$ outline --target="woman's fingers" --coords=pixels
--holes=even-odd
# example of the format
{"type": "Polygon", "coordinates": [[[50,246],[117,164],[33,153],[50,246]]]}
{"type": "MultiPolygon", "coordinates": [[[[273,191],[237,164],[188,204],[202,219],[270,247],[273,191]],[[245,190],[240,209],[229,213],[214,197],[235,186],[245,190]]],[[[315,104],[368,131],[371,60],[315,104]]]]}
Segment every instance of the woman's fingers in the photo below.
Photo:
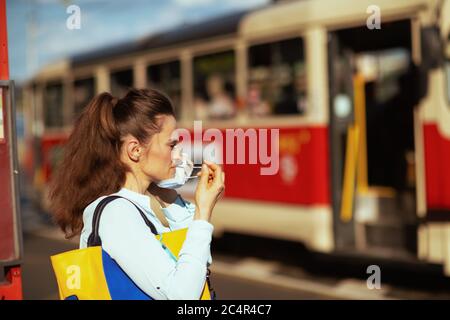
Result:
{"type": "Polygon", "coordinates": [[[203,164],[199,175],[200,177],[200,183],[201,183],[206,185],[208,182],[209,173],[209,169],[208,169],[207,165],[203,164]]]}
{"type": "Polygon", "coordinates": [[[225,178],[225,174],[222,170],[221,166],[211,162],[205,160],[201,171],[196,174],[200,177],[200,182],[210,186],[214,186],[220,193],[223,191],[224,187],[225,178]]]}
{"type": "MultiPolygon", "coordinates": [[[[209,174],[215,176],[215,173],[218,169],[221,170],[220,166],[212,162],[205,160],[204,159],[204,164],[206,164],[209,170],[209,174]]],[[[201,176],[201,170],[197,175],[201,176]]]]}
{"type": "Polygon", "coordinates": [[[222,170],[221,166],[220,166],[215,163],[205,160],[204,162],[207,164],[209,168],[214,174],[222,172],[222,170]]]}
{"type": "Polygon", "coordinates": [[[217,184],[223,184],[223,172],[221,167],[217,165],[215,165],[215,169],[214,174],[215,177],[214,182],[217,184]]]}
{"type": "Polygon", "coordinates": [[[219,166],[215,163],[211,162],[207,160],[204,160],[204,164],[205,162],[211,170],[212,169],[214,171],[216,171],[217,168],[220,168],[220,166],[219,166]]]}

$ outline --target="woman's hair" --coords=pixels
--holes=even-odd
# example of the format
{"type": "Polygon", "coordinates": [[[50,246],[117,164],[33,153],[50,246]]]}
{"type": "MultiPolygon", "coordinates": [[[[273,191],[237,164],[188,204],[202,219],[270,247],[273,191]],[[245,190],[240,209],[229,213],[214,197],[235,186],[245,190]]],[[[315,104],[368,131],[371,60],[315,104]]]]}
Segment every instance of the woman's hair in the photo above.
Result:
{"type": "Polygon", "coordinates": [[[124,137],[130,134],[143,144],[148,143],[152,135],[160,131],[160,115],[174,115],[173,107],[169,99],[159,91],[151,89],[130,89],[126,95],[120,99],[115,98],[109,93],[101,93],[92,99],[76,121],[72,132],[64,148],[63,159],[58,165],[50,183],[49,195],[50,209],[54,220],[66,234],[67,239],[79,234],[83,226],[83,212],[87,205],[102,195],[107,195],[119,191],[125,182],[126,172],[131,169],[120,160],[120,152],[124,137]]]}

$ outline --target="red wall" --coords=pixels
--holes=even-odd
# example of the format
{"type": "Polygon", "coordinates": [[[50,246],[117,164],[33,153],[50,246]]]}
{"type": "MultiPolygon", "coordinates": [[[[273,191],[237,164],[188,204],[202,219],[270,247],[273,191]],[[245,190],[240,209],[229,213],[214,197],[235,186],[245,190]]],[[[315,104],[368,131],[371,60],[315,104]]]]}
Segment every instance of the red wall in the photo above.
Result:
{"type": "Polygon", "coordinates": [[[425,162],[426,188],[427,209],[436,209],[440,210],[445,209],[450,210],[450,139],[445,138],[440,134],[436,124],[426,124],[424,127],[424,140],[425,162]]]}
{"type": "MultiPolygon", "coordinates": [[[[5,260],[11,260],[14,256],[15,251],[14,246],[14,240],[12,206],[11,200],[12,198],[11,186],[12,188],[11,175],[10,156],[8,138],[8,129],[9,131],[7,120],[9,115],[6,114],[6,97],[4,93],[0,97],[2,100],[2,115],[3,121],[4,139],[0,139],[0,195],[1,193],[0,202],[0,261],[5,260]]],[[[6,23],[6,6],[4,0],[0,0],[0,80],[9,80],[8,61],[8,49],[6,23]]]]}

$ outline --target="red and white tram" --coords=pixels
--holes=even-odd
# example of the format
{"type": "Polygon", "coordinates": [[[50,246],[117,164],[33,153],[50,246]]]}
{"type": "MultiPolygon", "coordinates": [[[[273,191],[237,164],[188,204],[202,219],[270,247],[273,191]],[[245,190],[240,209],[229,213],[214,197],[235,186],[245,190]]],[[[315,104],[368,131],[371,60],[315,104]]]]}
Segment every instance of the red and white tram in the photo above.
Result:
{"type": "Polygon", "coordinates": [[[181,127],[192,128],[195,120],[202,120],[203,128],[279,129],[279,172],[274,175],[261,175],[259,165],[224,164],[228,181],[225,197],[218,205],[213,220],[217,234],[227,231],[303,242],[309,249],[321,252],[349,252],[441,264],[450,276],[450,168],[445,164],[450,163],[450,1],[424,0],[379,0],[376,7],[368,0],[351,1],[307,0],[275,4],[251,11],[234,14],[73,57],[46,67],[28,83],[25,89],[28,140],[37,143],[27,159],[28,171],[33,174],[36,187],[43,191],[75,117],[93,95],[106,90],[120,97],[126,87],[157,87],[169,94],[176,105],[181,127]],[[380,29],[372,23],[378,19],[380,29]]]}

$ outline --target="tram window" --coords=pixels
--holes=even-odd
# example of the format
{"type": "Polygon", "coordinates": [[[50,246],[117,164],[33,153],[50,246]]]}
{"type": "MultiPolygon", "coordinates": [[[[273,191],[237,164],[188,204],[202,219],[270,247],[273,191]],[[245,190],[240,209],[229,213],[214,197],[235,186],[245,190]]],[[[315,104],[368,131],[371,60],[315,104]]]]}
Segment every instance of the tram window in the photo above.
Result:
{"type": "Polygon", "coordinates": [[[223,52],[207,55],[194,58],[194,106],[197,119],[203,119],[207,118],[214,119],[224,119],[233,117],[235,114],[235,58],[234,51],[223,52]]]}
{"type": "Polygon", "coordinates": [[[247,100],[248,111],[251,116],[262,116],[274,114],[303,114],[306,110],[307,90],[303,40],[300,38],[286,40],[270,43],[257,45],[250,47],[248,52],[249,58],[249,78],[247,100]]]}
{"type": "Polygon", "coordinates": [[[45,127],[51,128],[55,128],[62,127],[64,123],[63,118],[63,85],[60,83],[50,83],[52,84],[47,84],[44,90],[44,117],[45,127]]]}
{"type": "Polygon", "coordinates": [[[88,78],[86,79],[82,79],[74,81],[74,116],[76,117],[82,112],[85,107],[94,96],[95,94],[95,82],[93,78],[88,78]]]}
{"type": "Polygon", "coordinates": [[[159,90],[163,92],[169,96],[172,102],[175,109],[176,116],[178,117],[180,113],[181,93],[181,86],[180,65],[180,61],[173,61],[171,62],[148,66],[147,71],[148,86],[159,90]]]}
{"type": "Polygon", "coordinates": [[[112,73],[111,73],[110,77],[111,83],[111,92],[113,96],[121,98],[126,94],[129,89],[129,88],[133,87],[133,71],[132,69],[128,69],[126,70],[117,71],[112,73]]]}

